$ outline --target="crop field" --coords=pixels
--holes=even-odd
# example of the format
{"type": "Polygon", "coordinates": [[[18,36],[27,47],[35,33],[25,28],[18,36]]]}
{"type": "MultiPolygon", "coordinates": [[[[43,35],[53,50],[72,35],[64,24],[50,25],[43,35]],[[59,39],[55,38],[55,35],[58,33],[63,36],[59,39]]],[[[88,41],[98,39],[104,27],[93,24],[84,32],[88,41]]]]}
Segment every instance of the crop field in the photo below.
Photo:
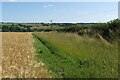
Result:
{"type": "Polygon", "coordinates": [[[25,33],[21,32],[15,33],[17,32],[6,32],[4,33],[3,31],[2,36],[2,52],[3,50],[2,55],[2,78],[47,78],[51,77],[47,68],[44,67],[44,63],[42,62],[40,62],[38,63],[35,56],[35,51],[33,45],[34,41],[32,37],[31,33],[27,32],[25,33]]]}
{"type": "Polygon", "coordinates": [[[89,1],[81,2],[56,2],[32,1],[34,0],[22,2],[18,0],[8,0],[4,1],[2,0],[2,13],[0,23],[0,79],[23,79],[44,79],[53,79],[57,80],[62,79],[73,79],[77,80],[82,79],[112,79],[119,80],[120,74],[120,63],[119,59],[120,45],[120,19],[117,14],[119,12],[118,5],[118,1],[112,2],[100,2],[102,1],[94,2],[87,2],[89,1]]]}
{"type": "Polygon", "coordinates": [[[53,76],[59,78],[117,78],[118,76],[118,46],[116,45],[107,44],[105,40],[99,40],[94,38],[90,38],[86,36],[81,36],[75,33],[69,33],[51,32],[39,32],[37,33],[33,33],[33,36],[35,40],[35,44],[34,44],[36,51],[38,59],[38,61],[43,61],[46,65],[47,68],[50,69],[53,76]]]}
{"type": "Polygon", "coordinates": [[[112,44],[108,42],[101,36],[100,37],[99,35],[100,39],[95,38],[87,36],[87,35],[82,36],[76,33],[64,32],[58,32],[52,31],[50,32],[1,32],[1,39],[0,37],[1,43],[2,51],[0,55],[2,56],[2,62],[0,62],[2,68],[1,72],[2,78],[118,78],[118,45],[116,44],[112,44]]]}
{"type": "Polygon", "coordinates": [[[1,80],[2,70],[2,43],[1,45],[2,41],[2,33],[0,33],[0,78],[1,80]]]}

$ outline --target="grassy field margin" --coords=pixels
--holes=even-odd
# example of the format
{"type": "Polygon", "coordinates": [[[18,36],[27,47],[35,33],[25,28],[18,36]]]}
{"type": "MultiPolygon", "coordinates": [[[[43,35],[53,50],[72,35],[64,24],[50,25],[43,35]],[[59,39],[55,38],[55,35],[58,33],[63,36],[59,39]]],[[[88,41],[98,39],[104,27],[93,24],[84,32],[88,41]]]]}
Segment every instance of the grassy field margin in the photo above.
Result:
{"type": "MultiPolygon", "coordinates": [[[[102,60],[100,58],[100,62],[98,64],[97,61],[99,61],[99,58],[98,60],[96,59],[97,60],[91,59],[81,59],[76,56],[76,57],[75,59],[72,55],[68,55],[70,54],[64,52],[63,50],[59,48],[54,44],[48,40],[45,39],[40,36],[38,36],[40,35],[36,33],[32,35],[36,38],[34,39],[36,39],[35,46],[38,58],[38,60],[42,60],[46,65],[46,66],[51,72],[54,77],[61,78],[61,77],[64,78],[103,78],[101,77],[105,78],[118,76],[116,74],[116,72],[113,76],[113,73],[115,72],[110,73],[111,75],[108,74],[109,71],[112,72],[110,71],[112,70],[108,70],[106,73],[106,67],[104,70],[104,65],[110,66],[110,67],[107,68],[111,69],[109,68],[112,66],[105,63],[104,64],[104,60],[102,60]],[[103,61],[102,63],[101,61],[102,61],[103,61]]],[[[102,54],[98,57],[102,58],[102,54]]],[[[103,57],[108,57],[104,55],[103,57]]],[[[110,58],[106,59],[109,60],[109,59],[110,58]]],[[[105,51],[106,53],[106,50],[105,51]]]]}
{"type": "Polygon", "coordinates": [[[50,68],[48,69],[52,71],[51,72],[54,77],[61,78],[83,78],[90,77],[94,77],[94,73],[92,72],[90,73],[89,71],[89,74],[84,72],[83,70],[84,70],[82,66],[84,66],[84,68],[87,68],[93,64],[89,64],[88,61],[80,61],[79,59],[77,60],[73,60],[75,59],[71,57],[73,56],[70,56],[65,53],[61,50],[57,48],[53,45],[48,42],[37,36],[37,34],[32,34],[35,40],[35,46],[38,59],[38,61],[41,60],[45,63],[47,68],[50,68]]]}

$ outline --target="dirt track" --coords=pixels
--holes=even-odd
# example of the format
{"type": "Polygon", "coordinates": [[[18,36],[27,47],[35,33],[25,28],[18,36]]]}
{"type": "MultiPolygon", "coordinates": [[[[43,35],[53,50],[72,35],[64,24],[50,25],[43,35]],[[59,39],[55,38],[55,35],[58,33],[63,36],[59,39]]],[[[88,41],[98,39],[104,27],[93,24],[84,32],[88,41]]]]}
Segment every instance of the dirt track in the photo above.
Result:
{"type": "Polygon", "coordinates": [[[48,74],[48,70],[44,68],[44,63],[40,62],[41,63],[38,63],[35,57],[35,51],[33,47],[33,43],[34,41],[32,37],[31,33],[24,33],[6,32],[8,33],[3,33],[2,36],[2,47],[3,51],[2,54],[3,52],[2,61],[2,78],[47,78],[51,76],[48,74]]]}

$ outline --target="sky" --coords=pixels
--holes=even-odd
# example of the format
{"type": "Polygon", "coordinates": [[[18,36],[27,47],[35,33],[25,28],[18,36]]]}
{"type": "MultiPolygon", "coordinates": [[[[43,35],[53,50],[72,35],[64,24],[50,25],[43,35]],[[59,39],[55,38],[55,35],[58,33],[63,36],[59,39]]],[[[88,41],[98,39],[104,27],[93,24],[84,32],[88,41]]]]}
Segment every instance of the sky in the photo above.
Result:
{"type": "Polygon", "coordinates": [[[32,22],[43,22],[47,23],[51,21],[49,20],[53,20],[54,23],[80,23],[99,22],[107,22],[114,19],[118,18],[118,2],[15,2],[15,0],[13,0],[9,2],[2,2],[2,21],[7,22],[25,22],[23,23],[32,22]]]}
{"type": "Polygon", "coordinates": [[[120,1],[120,0],[0,0],[0,1],[5,2],[116,2],[120,1]]]}

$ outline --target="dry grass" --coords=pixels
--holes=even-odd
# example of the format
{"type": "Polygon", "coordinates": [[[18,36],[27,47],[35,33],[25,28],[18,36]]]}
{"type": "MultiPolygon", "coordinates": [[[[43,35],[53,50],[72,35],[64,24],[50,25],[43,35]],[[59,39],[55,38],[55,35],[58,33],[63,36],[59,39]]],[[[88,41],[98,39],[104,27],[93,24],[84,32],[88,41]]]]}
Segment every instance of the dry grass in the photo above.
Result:
{"type": "Polygon", "coordinates": [[[0,33],[0,78],[1,80],[2,70],[2,33],[0,33]]]}
{"type": "Polygon", "coordinates": [[[35,56],[35,51],[33,47],[33,43],[34,41],[32,37],[31,33],[27,32],[29,33],[20,33],[10,32],[6,32],[2,34],[2,47],[3,51],[2,62],[2,78],[47,78],[51,77],[49,73],[48,74],[48,70],[44,67],[44,63],[40,62],[40,63],[37,62],[35,56]]]}

